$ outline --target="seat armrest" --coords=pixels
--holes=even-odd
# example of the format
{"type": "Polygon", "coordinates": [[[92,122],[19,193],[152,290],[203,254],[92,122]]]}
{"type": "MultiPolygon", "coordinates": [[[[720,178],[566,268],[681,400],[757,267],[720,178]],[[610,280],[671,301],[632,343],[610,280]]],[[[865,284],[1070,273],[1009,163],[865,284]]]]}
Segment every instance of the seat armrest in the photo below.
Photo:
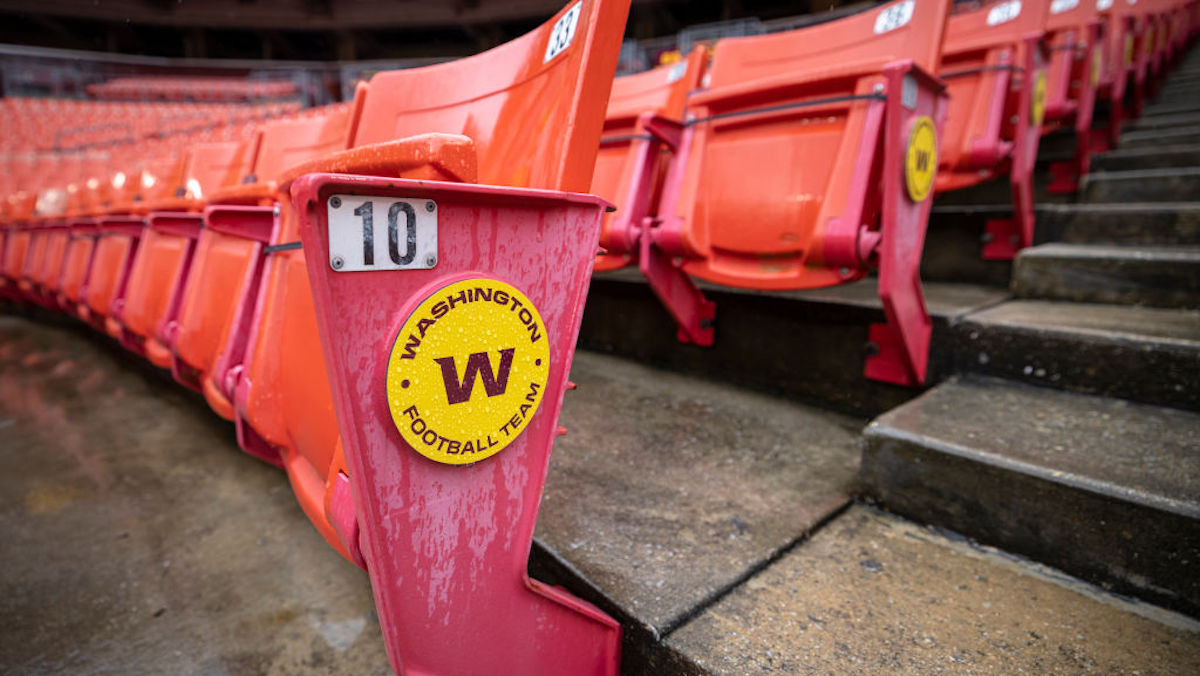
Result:
{"type": "Polygon", "coordinates": [[[430,133],[353,148],[297,165],[283,172],[278,181],[279,191],[286,192],[294,180],[306,174],[319,173],[351,174],[471,183],[477,180],[477,161],[474,141],[466,136],[452,134],[430,133]]]}

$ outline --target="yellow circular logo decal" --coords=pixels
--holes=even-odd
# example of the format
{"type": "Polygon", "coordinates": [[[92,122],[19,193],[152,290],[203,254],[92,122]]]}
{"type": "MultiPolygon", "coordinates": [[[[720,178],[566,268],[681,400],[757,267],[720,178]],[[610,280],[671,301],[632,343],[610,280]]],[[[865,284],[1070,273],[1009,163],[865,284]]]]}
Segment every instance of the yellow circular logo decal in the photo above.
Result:
{"type": "Polygon", "coordinates": [[[1032,94],[1031,109],[1031,124],[1035,126],[1039,126],[1043,123],[1047,90],[1047,77],[1044,70],[1038,72],[1035,82],[1032,94]]]}
{"type": "Polygon", "coordinates": [[[928,116],[922,116],[916,119],[911,129],[905,160],[905,175],[908,194],[912,202],[921,202],[929,196],[932,188],[937,167],[937,145],[936,130],[932,121],[928,116]]]}
{"type": "Polygon", "coordinates": [[[396,337],[388,363],[386,382],[389,409],[396,428],[407,443],[427,458],[447,464],[465,464],[480,461],[501,451],[525,429],[541,403],[549,373],[549,342],[541,316],[527,297],[509,284],[491,278],[473,278],[446,285],[425,299],[407,319],[396,337]]]}
{"type": "Polygon", "coordinates": [[[1094,88],[1099,84],[1103,63],[1102,51],[1101,47],[1097,46],[1092,51],[1092,57],[1090,79],[1091,86],[1094,88]]]}

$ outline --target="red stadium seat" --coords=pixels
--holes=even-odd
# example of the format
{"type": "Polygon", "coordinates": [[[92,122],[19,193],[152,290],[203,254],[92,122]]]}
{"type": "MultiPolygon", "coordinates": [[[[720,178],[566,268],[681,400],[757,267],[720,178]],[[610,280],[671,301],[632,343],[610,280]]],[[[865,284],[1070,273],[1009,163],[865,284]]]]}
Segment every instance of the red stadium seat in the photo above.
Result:
{"type": "MultiPolygon", "coordinates": [[[[350,410],[335,412],[332,391],[352,375],[340,361],[326,373],[318,324],[329,305],[314,306],[305,251],[295,246],[306,218],[292,206],[273,239],[244,377],[238,383],[236,403],[247,424],[279,450],[302,506],[327,539],[370,570],[393,665],[413,671],[449,673],[477,672],[481,664],[523,663],[531,673],[590,673],[615,669],[619,627],[565,594],[528,586],[525,562],[554,426],[541,427],[523,452],[503,455],[475,472],[458,472],[453,481],[490,484],[495,470],[516,477],[506,519],[519,526],[515,540],[480,541],[478,548],[443,553],[421,546],[415,552],[408,541],[433,542],[431,529],[460,528],[462,515],[429,512],[425,523],[405,523],[402,535],[379,511],[410,511],[398,501],[424,500],[436,483],[452,478],[447,467],[392,447],[381,448],[343,436],[347,472],[338,467],[339,418],[350,410]],[[477,586],[473,599],[455,592],[437,605],[452,634],[482,621],[498,632],[466,654],[453,643],[433,639],[423,596],[432,592],[417,572],[459,560],[463,566],[483,566],[495,572],[491,582],[477,586]],[[375,467],[408,476],[409,489],[385,490],[375,467]],[[586,654],[574,641],[588,641],[586,654]]],[[[490,185],[586,190],[591,183],[602,120],[629,2],[581,0],[531,34],[475,57],[430,67],[376,74],[370,81],[350,150],[290,169],[288,179],[315,172],[300,184],[315,188],[343,180],[356,181],[362,189],[388,194],[422,185],[447,193],[446,200],[487,200],[497,189],[458,190],[433,187],[439,183],[478,181],[490,185]]],[[[546,247],[555,242],[556,269],[583,284],[590,269],[596,239],[565,242],[568,231],[549,224],[546,247]]],[[[567,360],[581,309],[560,295],[564,337],[562,358],[567,360]]],[[[481,493],[474,520],[501,508],[481,493]]],[[[479,270],[488,270],[494,257],[478,251],[479,270]]],[[[515,262],[542,252],[536,250],[501,256],[515,262]]],[[[557,405],[561,392],[557,384],[543,394],[557,405]]],[[[432,279],[442,270],[401,279],[432,279]]],[[[540,209],[541,200],[530,195],[529,209],[540,209]]],[[[548,262],[523,274],[552,270],[548,262]]],[[[506,240],[491,240],[490,246],[507,248],[506,240]]],[[[387,304],[376,304],[371,311],[392,310],[387,304]]],[[[382,434],[385,422],[369,423],[382,434]]]]}
{"type": "Polygon", "coordinates": [[[1045,25],[1046,39],[1051,55],[1047,70],[1047,84],[1043,135],[1070,124],[1075,131],[1076,146],[1074,160],[1054,163],[1050,166],[1053,178],[1048,188],[1051,193],[1075,193],[1080,179],[1088,173],[1093,142],[1091,131],[1097,89],[1104,69],[1106,44],[1103,38],[1103,24],[1095,0],[1057,0],[1050,3],[1045,25]]]}
{"type": "Polygon", "coordinates": [[[606,215],[601,237],[602,255],[597,256],[595,268],[598,272],[622,267],[637,260],[636,236],[644,219],[651,216],[667,165],[662,155],[663,142],[646,128],[654,125],[682,123],[687,94],[699,86],[707,58],[705,48],[696,48],[686,60],[663,66],[641,73],[617,78],[614,82],[607,110],[591,191],[617,205],[617,212],[606,215]]]}
{"type": "Polygon", "coordinates": [[[680,337],[702,345],[712,343],[712,308],[688,275],[726,285],[762,289],[796,289],[828,286],[861,279],[877,264],[888,323],[871,328],[879,353],[867,359],[867,377],[908,384],[924,382],[930,329],[918,275],[937,146],[937,131],[944,113],[943,85],[929,74],[937,70],[949,2],[914,3],[903,0],[827,23],[783,33],[718,41],[703,89],[688,100],[688,121],[672,130],[659,130],[666,144],[676,149],[652,226],[639,232],[639,266],[679,327],[680,337]],[[905,180],[906,153],[912,166],[905,180]]]}
{"type": "Polygon", "coordinates": [[[940,75],[947,83],[951,102],[936,184],[938,193],[965,187],[1008,174],[1012,191],[1013,218],[989,221],[983,255],[987,259],[1011,259],[1017,250],[1033,243],[1034,221],[1032,181],[1045,103],[1046,86],[1044,31],[1049,0],[1003,0],[952,16],[947,29],[940,75]]]}

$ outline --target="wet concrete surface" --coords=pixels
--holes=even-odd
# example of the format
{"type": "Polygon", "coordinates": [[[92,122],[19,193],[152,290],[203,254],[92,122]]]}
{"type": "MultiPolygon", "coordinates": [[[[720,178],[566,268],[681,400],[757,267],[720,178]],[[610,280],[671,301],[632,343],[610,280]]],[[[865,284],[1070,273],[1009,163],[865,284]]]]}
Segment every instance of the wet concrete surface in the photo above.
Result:
{"type": "Polygon", "coordinates": [[[673,658],[662,668],[690,674],[894,673],[1013,674],[1191,674],[1200,673],[1200,623],[1144,604],[1126,601],[1037,565],[936,533],[903,520],[857,506],[669,637],[673,658]]]}
{"type": "Polygon", "coordinates": [[[650,368],[609,356],[579,351],[571,375],[580,387],[566,396],[562,422],[571,431],[556,444],[536,533],[540,544],[595,588],[596,594],[571,586],[622,620],[627,629],[626,673],[643,673],[654,636],[670,631],[698,608],[762,566],[849,503],[856,490],[862,420],[775,399],[748,391],[650,368]]]}
{"type": "Polygon", "coordinates": [[[0,534],[0,672],[16,674],[387,674],[389,670],[366,574],[332,551],[303,515],[283,473],[240,452],[230,426],[208,411],[199,399],[84,329],[0,316],[0,534]]]}

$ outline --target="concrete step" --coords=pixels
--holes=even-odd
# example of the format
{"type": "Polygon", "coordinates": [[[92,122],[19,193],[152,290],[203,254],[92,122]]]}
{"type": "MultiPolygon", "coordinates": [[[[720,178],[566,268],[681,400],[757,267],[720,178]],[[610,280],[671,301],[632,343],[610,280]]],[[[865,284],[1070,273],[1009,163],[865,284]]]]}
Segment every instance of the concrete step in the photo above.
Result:
{"type": "Polygon", "coordinates": [[[641,366],[622,359],[581,351],[576,356],[571,375],[579,388],[567,395],[561,419],[570,432],[557,442],[537,526],[533,571],[538,579],[563,584],[620,619],[625,628],[625,671],[632,674],[655,673],[647,667],[657,640],[784,552],[849,503],[856,489],[862,419],[843,416],[735,388],[641,366]]]}
{"type": "Polygon", "coordinates": [[[1120,136],[1118,148],[1126,148],[1156,146],[1191,145],[1200,143],[1200,125],[1174,127],[1166,129],[1151,129],[1126,132],[1120,136]]]}
{"type": "Polygon", "coordinates": [[[1191,245],[1200,244],[1200,202],[1180,203],[1152,202],[1148,203],[1082,203],[1063,205],[1038,205],[1035,237],[1038,242],[1051,242],[1168,245],[1178,244],[1191,245]]]}
{"type": "Polygon", "coordinates": [[[1125,148],[1096,154],[1091,157],[1091,170],[1096,172],[1147,169],[1183,168],[1200,166],[1200,144],[1161,147],[1151,146],[1125,148]]]}
{"type": "Polygon", "coordinates": [[[1081,201],[1100,202],[1143,202],[1162,201],[1179,202],[1200,201],[1200,166],[1180,168],[1093,172],[1086,176],[1081,187],[1081,201]]]}
{"type": "MultiPolygon", "coordinates": [[[[759,292],[704,284],[705,293],[717,304],[714,347],[699,347],[678,342],[673,322],[637,270],[627,269],[593,277],[579,341],[581,348],[610,353],[708,379],[733,383],[826,406],[840,411],[871,417],[912,397],[915,390],[867,380],[862,374],[870,324],[884,321],[874,279],[826,289],[791,292],[759,292]]],[[[948,333],[949,323],[968,312],[1007,298],[1007,289],[958,284],[930,283],[924,287],[934,326],[930,381],[934,382],[950,372],[948,333]]]]}
{"type": "Polygon", "coordinates": [[[1200,114],[1200,102],[1175,102],[1167,103],[1151,102],[1145,106],[1144,115],[1149,116],[1186,113],[1193,114],[1200,114]]]}
{"type": "Polygon", "coordinates": [[[1200,308],[1200,246],[1157,247],[1102,244],[1074,244],[1052,243],[1028,248],[1019,253],[1015,262],[1012,285],[1014,297],[1094,303],[1126,304],[1173,308],[1200,308]]]}
{"type": "Polygon", "coordinates": [[[1050,569],[862,507],[855,507],[666,638],[669,652],[654,673],[667,674],[953,674],[1144,673],[1183,674],[1200,672],[1200,625],[1186,617],[1144,604],[1122,599],[1050,569]]]}
{"type": "Polygon", "coordinates": [[[962,317],[954,326],[956,362],[959,371],[1001,376],[1030,383],[1194,410],[1200,409],[1200,380],[1197,376],[1200,359],[1200,311],[1033,300],[1014,300],[962,317]]]}
{"type": "Polygon", "coordinates": [[[932,524],[1037,560],[1116,591],[1145,599],[1195,616],[1200,611],[1200,414],[1109,398],[1077,394],[988,378],[968,378],[948,382],[873,421],[867,430],[862,473],[865,492],[888,509],[922,523],[932,524]]]}
{"type": "Polygon", "coordinates": [[[1142,131],[1160,129],[1167,129],[1200,125],[1200,114],[1189,112],[1180,112],[1180,113],[1156,115],[1147,115],[1130,121],[1124,125],[1124,131],[1142,131]]]}

